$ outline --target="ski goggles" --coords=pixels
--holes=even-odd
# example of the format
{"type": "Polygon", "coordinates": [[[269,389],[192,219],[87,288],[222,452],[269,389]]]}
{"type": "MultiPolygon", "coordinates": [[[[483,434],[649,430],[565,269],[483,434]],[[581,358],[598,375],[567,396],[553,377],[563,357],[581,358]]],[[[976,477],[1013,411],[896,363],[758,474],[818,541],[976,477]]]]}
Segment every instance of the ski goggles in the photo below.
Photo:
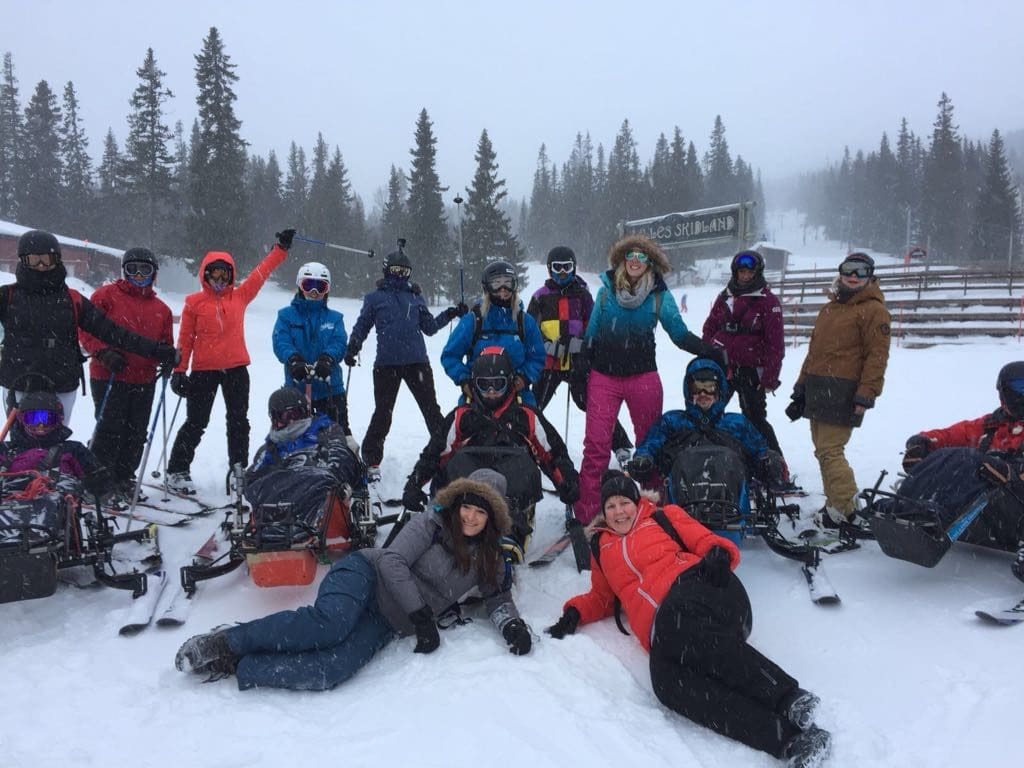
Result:
{"type": "Polygon", "coordinates": [[[300,283],[300,288],[303,293],[311,293],[319,295],[324,295],[328,293],[330,286],[329,282],[325,280],[314,278],[305,278],[300,283]]]}
{"type": "Polygon", "coordinates": [[[489,290],[493,292],[504,289],[514,292],[516,287],[516,279],[512,276],[498,276],[488,281],[487,285],[489,290]]]}
{"type": "Polygon", "coordinates": [[[289,425],[295,421],[306,417],[306,408],[299,406],[294,406],[281,411],[276,412],[271,414],[271,421],[274,429],[280,429],[289,425]]]}
{"type": "Polygon", "coordinates": [[[691,383],[691,395],[706,394],[716,394],[718,390],[718,386],[716,381],[703,379],[694,379],[691,383]]]}
{"type": "Polygon", "coordinates": [[[233,271],[228,267],[211,267],[206,270],[205,275],[207,281],[212,282],[231,282],[233,271]]]}
{"type": "Polygon", "coordinates": [[[575,262],[571,261],[552,261],[549,266],[549,271],[553,273],[570,274],[575,271],[575,262]]]}
{"type": "Polygon", "coordinates": [[[645,252],[633,250],[635,251],[630,251],[625,254],[625,261],[637,261],[642,264],[647,264],[649,257],[645,252]]]}
{"type": "Polygon", "coordinates": [[[391,276],[401,278],[406,278],[410,277],[412,271],[410,267],[398,265],[392,265],[387,267],[387,273],[391,276]]]}
{"type": "Polygon", "coordinates": [[[33,409],[35,410],[20,411],[18,417],[24,426],[29,427],[53,427],[58,426],[61,422],[61,416],[56,412],[43,409],[33,409]]]}
{"type": "Polygon", "coordinates": [[[476,388],[481,392],[493,391],[497,394],[503,394],[507,391],[509,384],[509,378],[505,376],[495,376],[491,377],[477,377],[474,381],[476,388]]]}
{"type": "Polygon", "coordinates": [[[1008,389],[1018,395],[1024,395],[1024,378],[1010,378],[1005,381],[1005,384],[1008,389]]]}
{"type": "Polygon", "coordinates": [[[855,276],[860,279],[867,279],[871,274],[871,267],[863,262],[857,261],[845,261],[839,267],[839,274],[845,277],[855,276]]]}
{"type": "Polygon", "coordinates": [[[135,277],[149,277],[153,275],[155,271],[155,266],[147,262],[129,262],[124,265],[123,270],[126,276],[135,277]]]}
{"type": "Polygon", "coordinates": [[[756,270],[757,266],[757,261],[751,254],[741,254],[736,257],[734,264],[735,268],[740,269],[756,270]]]}
{"type": "Polygon", "coordinates": [[[52,253],[45,253],[43,254],[27,254],[21,257],[25,265],[31,268],[40,267],[52,267],[56,265],[57,261],[57,256],[52,253]]]}

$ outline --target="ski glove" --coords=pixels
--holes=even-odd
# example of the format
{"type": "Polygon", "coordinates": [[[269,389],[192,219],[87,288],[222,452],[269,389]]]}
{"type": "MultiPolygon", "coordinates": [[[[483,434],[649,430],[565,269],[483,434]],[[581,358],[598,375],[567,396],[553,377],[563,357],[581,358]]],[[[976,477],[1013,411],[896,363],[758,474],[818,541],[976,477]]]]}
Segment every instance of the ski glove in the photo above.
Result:
{"type": "Polygon", "coordinates": [[[189,398],[189,386],[190,382],[187,374],[181,372],[177,372],[172,374],[170,381],[170,385],[172,392],[182,398],[189,398]]]}
{"type": "Polygon", "coordinates": [[[467,304],[463,302],[460,302],[452,308],[455,312],[456,316],[460,318],[467,314],[469,312],[469,308],[467,304]]]}
{"type": "Polygon", "coordinates": [[[159,361],[161,370],[172,369],[180,363],[181,359],[181,354],[174,346],[160,341],[156,346],[153,357],[159,361]]]}
{"type": "Polygon", "coordinates": [[[731,558],[727,549],[717,545],[710,548],[699,563],[695,566],[697,579],[717,588],[724,588],[729,583],[731,558]]]}
{"type": "Polygon", "coordinates": [[[932,444],[930,439],[920,434],[916,434],[907,439],[902,464],[904,471],[910,472],[914,465],[920,462],[932,449],[932,444]]]}
{"type": "Polygon", "coordinates": [[[785,414],[793,423],[803,417],[805,409],[805,398],[803,394],[798,395],[795,391],[791,397],[791,403],[785,409],[785,414]]]}
{"type": "Polygon", "coordinates": [[[292,379],[297,382],[302,382],[307,378],[308,372],[307,365],[304,359],[300,356],[296,354],[290,357],[287,362],[289,373],[292,379]]]}
{"type": "Polygon", "coordinates": [[[407,486],[403,493],[402,500],[404,508],[413,512],[422,512],[429,500],[427,494],[423,492],[420,488],[413,486],[407,486]]]}
{"type": "Polygon", "coordinates": [[[578,477],[571,475],[564,478],[562,483],[557,490],[560,501],[567,505],[571,505],[578,501],[580,496],[580,490],[578,477]]]}
{"type": "Polygon", "coordinates": [[[409,614],[409,619],[414,626],[417,640],[414,652],[428,654],[434,652],[440,645],[439,633],[430,607],[426,605],[416,611],[409,614]]]}
{"type": "Polygon", "coordinates": [[[532,646],[532,639],[530,631],[525,622],[520,617],[507,622],[502,630],[503,637],[508,645],[510,653],[517,656],[529,654],[532,646]]]}
{"type": "Polygon", "coordinates": [[[347,352],[344,358],[345,365],[349,367],[353,367],[357,365],[358,361],[358,353],[350,349],[347,352]]]}
{"type": "Polygon", "coordinates": [[[292,245],[294,237],[296,233],[296,229],[292,228],[287,228],[275,233],[278,244],[283,250],[288,251],[292,245]]]}
{"type": "Polygon", "coordinates": [[[637,480],[644,481],[650,477],[654,470],[654,465],[653,461],[650,457],[642,455],[636,455],[626,463],[625,469],[629,476],[637,480]]]}
{"type": "Polygon", "coordinates": [[[553,625],[547,628],[545,632],[555,639],[563,639],[565,636],[574,634],[579,624],[581,617],[579,611],[573,607],[568,607],[564,611],[559,620],[553,625]]]}
{"type": "Polygon", "coordinates": [[[329,381],[333,369],[335,365],[335,359],[325,353],[319,356],[314,366],[314,377],[322,381],[329,381]]]}
{"type": "Polygon", "coordinates": [[[119,373],[124,370],[127,365],[127,360],[123,353],[113,348],[108,347],[101,349],[94,353],[94,358],[114,374],[119,373]]]}

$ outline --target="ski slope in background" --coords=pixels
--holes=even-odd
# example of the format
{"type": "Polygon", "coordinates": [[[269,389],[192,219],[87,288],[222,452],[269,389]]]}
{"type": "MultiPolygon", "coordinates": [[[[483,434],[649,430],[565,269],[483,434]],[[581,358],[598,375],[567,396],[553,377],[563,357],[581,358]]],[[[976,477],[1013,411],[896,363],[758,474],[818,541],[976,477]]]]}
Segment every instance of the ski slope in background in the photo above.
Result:
{"type": "MultiPolygon", "coordinates": [[[[232,680],[209,684],[174,670],[172,657],[183,639],[222,623],[247,620],[313,600],[316,588],[255,588],[243,570],[201,585],[187,626],[170,630],[151,627],[132,639],[117,636],[131,599],[122,591],[61,588],[53,598],[0,606],[0,675],[7,691],[0,703],[0,763],[6,768],[236,766],[273,766],[336,763],[348,766],[478,766],[498,763],[537,766],[773,766],[777,761],[685,721],[659,705],[647,680],[647,658],[633,638],[621,636],[609,620],[559,642],[541,632],[558,618],[563,599],[586,588],[588,576],[576,574],[570,554],[544,570],[519,569],[515,598],[538,639],[530,656],[513,657],[486,618],[443,633],[441,649],[430,656],[412,655],[412,639],[395,641],[349,682],[331,692],[238,691],[232,680]]],[[[1008,556],[958,546],[932,571],[884,557],[874,544],[827,560],[827,570],[843,601],[837,608],[814,606],[797,564],[772,554],[758,541],[746,542],[739,571],[754,605],[753,643],[822,697],[819,724],[834,732],[833,766],[1016,766],[1013,724],[1019,721],[1022,629],[992,627],[975,620],[971,607],[985,597],[1020,598],[1024,586],[1010,575],[1008,556]]],[[[996,406],[995,375],[1004,363],[1024,356],[1018,341],[979,340],[969,344],[915,349],[893,346],[884,393],[847,448],[860,486],[872,485],[883,467],[895,475],[904,439],[914,432],[989,412],[996,406]]],[[[268,285],[249,309],[246,326],[252,365],[253,450],[267,428],[265,402],[284,377],[269,344],[276,313],[292,295],[268,285]]],[[[802,501],[805,519],[823,502],[806,420],[791,425],[782,414],[806,348],[789,346],[778,396],[769,399],[769,412],[793,472],[812,495],[802,501]]],[[[427,435],[413,398],[403,388],[386,448],[380,496],[397,497],[427,435]]],[[[846,253],[840,244],[804,237],[798,214],[770,215],[777,245],[792,250],[791,267],[834,268],[846,253]]],[[[223,405],[219,400],[191,471],[203,496],[221,504],[226,464],[223,405]]],[[[352,429],[361,438],[372,411],[371,367],[376,340],[372,333],[350,383],[352,429]]],[[[212,531],[215,520],[198,520],[186,528],[161,530],[164,560],[173,575],[212,531]]],[[[669,408],[681,407],[681,374],[689,358],[659,332],[658,360],[669,408]]],[[[728,269],[724,262],[703,288],[686,287],[689,311],[683,317],[697,334],[728,269]]],[[[539,504],[533,555],[560,534],[564,513],[550,495],[539,504]]],[[[457,393],[438,363],[448,329],[427,340],[443,411],[453,407],[457,393]]],[[[92,406],[81,395],[70,425],[84,442],[92,432],[92,406]]],[[[572,409],[567,442],[578,465],[582,451],[584,416],[572,409]]],[[[559,430],[565,425],[565,390],[560,390],[547,413],[559,430]]],[[[361,302],[331,299],[351,330],[361,302]]],[[[282,269],[292,272],[317,252],[297,246],[282,269]]],[[[532,265],[526,298],[542,283],[543,265],[532,265]]],[[[184,296],[162,295],[177,313],[184,296]]]]}

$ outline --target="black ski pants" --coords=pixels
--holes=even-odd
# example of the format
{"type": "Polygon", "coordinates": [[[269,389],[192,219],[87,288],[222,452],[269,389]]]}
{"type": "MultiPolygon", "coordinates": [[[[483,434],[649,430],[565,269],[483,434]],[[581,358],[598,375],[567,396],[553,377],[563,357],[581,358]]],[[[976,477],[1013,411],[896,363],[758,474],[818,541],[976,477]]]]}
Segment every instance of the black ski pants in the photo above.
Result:
{"type": "Polygon", "coordinates": [[[393,366],[374,366],[373,374],[375,408],[362,444],[362,455],[364,463],[369,466],[377,466],[382,462],[384,442],[392,424],[393,411],[400,385],[404,381],[415,399],[431,436],[443,428],[444,419],[438,405],[431,365],[427,362],[393,366]]]}
{"type": "Polygon", "coordinates": [[[717,588],[698,579],[692,568],[680,575],[659,607],[655,620],[650,659],[650,673],[655,694],[664,705],[699,724],[754,748],[781,757],[785,744],[799,732],[787,719],[778,713],[781,703],[797,686],[797,681],[746,642],[751,627],[751,610],[748,597],[739,579],[733,574],[725,588],[717,588]]]}
{"type": "Polygon", "coordinates": [[[169,473],[189,473],[196,450],[207,427],[218,387],[222,389],[226,410],[226,426],[229,466],[240,462],[245,466],[248,462],[250,424],[247,416],[249,403],[250,379],[247,365],[229,369],[192,372],[189,377],[186,420],[177,434],[171,452],[167,469],[169,473]]]}
{"type": "Polygon", "coordinates": [[[135,384],[104,379],[90,379],[90,387],[95,407],[96,423],[91,444],[91,449],[101,464],[110,471],[117,485],[124,485],[131,481],[139,464],[144,451],[149,420],[156,387],[155,382],[144,384],[135,384]]]}
{"type": "Polygon", "coordinates": [[[767,394],[760,384],[760,379],[756,368],[750,367],[740,367],[735,369],[729,383],[738,396],[742,413],[765,438],[770,449],[782,454],[774,429],[768,421],[766,404],[767,394]]]}
{"type": "MultiPolygon", "coordinates": [[[[586,403],[587,381],[585,376],[580,376],[578,372],[571,369],[566,371],[544,369],[533,388],[537,403],[538,410],[543,411],[552,399],[559,385],[564,382],[567,384],[571,398],[581,412],[586,413],[586,403]]],[[[628,435],[622,426],[620,421],[616,419],[612,437],[612,450],[616,451],[622,448],[632,449],[633,445],[628,435]]],[[[568,440],[568,435],[562,435],[563,439],[568,440]]]]}

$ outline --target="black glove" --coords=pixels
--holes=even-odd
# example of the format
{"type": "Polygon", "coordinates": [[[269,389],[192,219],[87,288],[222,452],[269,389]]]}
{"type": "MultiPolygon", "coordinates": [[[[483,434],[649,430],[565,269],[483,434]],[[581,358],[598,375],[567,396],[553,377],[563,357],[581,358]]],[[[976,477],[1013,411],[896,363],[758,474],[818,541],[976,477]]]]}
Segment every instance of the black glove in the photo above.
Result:
{"type": "Polygon", "coordinates": [[[188,399],[189,393],[189,379],[186,373],[177,372],[172,374],[170,381],[170,385],[172,392],[180,397],[188,399]]]}
{"type": "Polygon", "coordinates": [[[287,364],[291,378],[297,382],[303,381],[307,378],[308,372],[306,361],[298,354],[294,354],[288,359],[287,364]]]}
{"type": "Polygon", "coordinates": [[[279,232],[274,233],[279,246],[286,251],[290,250],[296,232],[296,228],[286,228],[279,232]]]}
{"type": "Polygon", "coordinates": [[[907,439],[902,464],[904,470],[908,472],[928,454],[932,448],[932,444],[930,439],[920,434],[916,434],[907,439]]]}
{"type": "Polygon", "coordinates": [[[705,355],[719,365],[724,372],[727,372],[728,368],[728,356],[724,347],[716,344],[710,344],[707,349],[705,355]]]}
{"type": "Polygon", "coordinates": [[[723,588],[728,584],[730,573],[730,565],[731,559],[729,553],[725,548],[716,545],[712,547],[695,567],[697,578],[717,588],[723,588]]]}
{"type": "Polygon", "coordinates": [[[94,353],[94,358],[103,365],[110,371],[116,374],[124,370],[127,365],[127,360],[123,353],[113,348],[108,347],[101,349],[94,353]]]}
{"type": "Polygon", "coordinates": [[[349,367],[353,367],[357,365],[358,359],[358,352],[351,349],[349,349],[346,353],[344,360],[345,365],[349,367]]]}
{"type": "Polygon", "coordinates": [[[805,409],[805,398],[803,394],[799,394],[794,393],[791,397],[791,403],[785,409],[786,416],[792,421],[796,421],[803,417],[805,409]]]}
{"type": "Polygon", "coordinates": [[[174,346],[160,341],[156,346],[153,357],[159,361],[162,368],[168,367],[172,368],[177,366],[181,360],[181,354],[174,346]]]}
{"type": "Polygon", "coordinates": [[[461,318],[469,312],[469,308],[467,304],[463,302],[460,302],[453,307],[452,307],[450,311],[454,311],[455,316],[461,318]]]}
{"type": "Polygon", "coordinates": [[[636,455],[626,463],[625,469],[631,478],[643,481],[650,477],[654,470],[654,463],[652,458],[644,455],[636,455]]]}
{"type": "Polygon", "coordinates": [[[407,486],[403,492],[402,501],[404,508],[410,511],[417,512],[422,512],[429,500],[427,494],[422,491],[419,487],[413,486],[407,486]]]}
{"type": "Polygon", "coordinates": [[[440,644],[439,633],[431,609],[426,605],[416,611],[409,614],[409,619],[415,627],[417,642],[413,652],[428,654],[436,650],[440,644]]]}
{"type": "Polygon", "coordinates": [[[509,647],[509,651],[514,655],[526,655],[531,650],[532,644],[532,639],[530,631],[526,623],[520,618],[516,618],[506,623],[502,631],[502,635],[509,647]]]}
{"type": "Polygon", "coordinates": [[[326,354],[321,354],[318,358],[314,366],[314,377],[322,381],[329,381],[335,365],[334,358],[326,354]]]}
{"type": "Polygon", "coordinates": [[[581,618],[579,611],[573,607],[568,607],[563,613],[559,620],[553,625],[547,628],[545,632],[555,639],[563,639],[565,636],[574,634],[581,618]]]}
{"type": "Polygon", "coordinates": [[[580,490],[578,476],[567,476],[557,490],[558,496],[562,503],[569,505],[574,504],[580,498],[580,490]]]}

